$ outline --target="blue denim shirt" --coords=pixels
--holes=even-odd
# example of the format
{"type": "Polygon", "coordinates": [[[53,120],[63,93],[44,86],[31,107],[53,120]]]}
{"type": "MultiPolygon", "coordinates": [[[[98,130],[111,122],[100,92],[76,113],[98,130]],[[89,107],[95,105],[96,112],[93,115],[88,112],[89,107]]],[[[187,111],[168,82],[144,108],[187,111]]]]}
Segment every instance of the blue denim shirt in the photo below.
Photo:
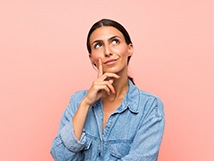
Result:
{"type": "Polygon", "coordinates": [[[76,140],[73,129],[72,119],[81,101],[88,91],[79,91],[72,96],[69,104],[62,117],[59,129],[59,131],[52,144],[51,153],[55,161],[157,161],[158,157],[158,154],[164,130],[164,116],[163,105],[160,99],[155,96],[141,90],[135,86],[129,80],[129,89],[121,104],[114,113],[111,114],[106,124],[104,131],[102,131],[103,112],[102,107],[102,101],[100,100],[93,104],[89,109],[85,123],[83,132],[80,140],[76,140]]]}

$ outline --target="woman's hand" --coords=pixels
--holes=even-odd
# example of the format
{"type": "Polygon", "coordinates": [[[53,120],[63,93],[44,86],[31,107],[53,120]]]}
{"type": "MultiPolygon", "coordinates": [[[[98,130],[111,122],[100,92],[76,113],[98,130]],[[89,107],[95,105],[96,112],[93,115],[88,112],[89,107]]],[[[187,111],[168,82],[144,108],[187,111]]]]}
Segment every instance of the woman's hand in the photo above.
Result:
{"type": "Polygon", "coordinates": [[[96,78],[92,84],[92,85],[83,101],[89,105],[91,105],[99,99],[105,94],[107,93],[109,96],[111,92],[112,93],[114,94],[116,93],[114,88],[112,84],[113,84],[114,80],[120,78],[120,76],[114,73],[103,73],[103,71],[102,62],[100,58],[99,60],[99,64],[97,80],[96,78]]]}

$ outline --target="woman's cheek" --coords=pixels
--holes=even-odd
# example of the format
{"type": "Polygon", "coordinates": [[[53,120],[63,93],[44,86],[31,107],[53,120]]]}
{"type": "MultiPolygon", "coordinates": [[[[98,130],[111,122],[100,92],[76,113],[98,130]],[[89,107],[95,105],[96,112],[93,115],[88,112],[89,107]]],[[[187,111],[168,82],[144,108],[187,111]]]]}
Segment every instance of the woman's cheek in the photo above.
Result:
{"type": "Polygon", "coordinates": [[[99,62],[99,58],[101,58],[97,55],[93,54],[92,56],[91,54],[91,58],[92,62],[96,64],[97,66],[99,62]]]}
{"type": "Polygon", "coordinates": [[[124,45],[120,44],[122,45],[118,47],[118,53],[119,51],[121,55],[126,55],[129,51],[129,46],[126,44],[122,44],[124,45]]]}

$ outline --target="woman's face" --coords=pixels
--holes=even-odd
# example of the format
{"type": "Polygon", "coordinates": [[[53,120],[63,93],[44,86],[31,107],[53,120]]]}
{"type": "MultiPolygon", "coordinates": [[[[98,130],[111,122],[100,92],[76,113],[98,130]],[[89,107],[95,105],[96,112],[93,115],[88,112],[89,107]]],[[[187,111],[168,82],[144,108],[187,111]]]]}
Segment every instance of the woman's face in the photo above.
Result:
{"type": "Polygon", "coordinates": [[[102,62],[103,72],[118,73],[119,73],[126,70],[123,69],[127,69],[128,63],[128,57],[132,55],[133,51],[133,47],[132,44],[127,44],[123,35],[119,30],[113,27],[109,26],[103,26],[97,29],[91,34],[90,39],[91,52],[90,57],[92,63],[99,67],[99,65],[98,61],[100,58],[102,62]]]}

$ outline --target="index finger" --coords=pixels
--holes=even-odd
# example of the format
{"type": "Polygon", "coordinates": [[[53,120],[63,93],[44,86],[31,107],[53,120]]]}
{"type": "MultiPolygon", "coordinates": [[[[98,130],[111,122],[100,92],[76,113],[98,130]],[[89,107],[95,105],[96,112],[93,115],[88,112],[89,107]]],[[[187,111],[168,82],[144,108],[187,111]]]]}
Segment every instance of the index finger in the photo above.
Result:
{"type": "Polygon", "coordinates": [[[102,62],[100,58],[99,59],[98,61],[100,62],[98,62],[99,64],[98,74],[98,78],[102,76],[103,75],[103,71],[102,62]]]}

